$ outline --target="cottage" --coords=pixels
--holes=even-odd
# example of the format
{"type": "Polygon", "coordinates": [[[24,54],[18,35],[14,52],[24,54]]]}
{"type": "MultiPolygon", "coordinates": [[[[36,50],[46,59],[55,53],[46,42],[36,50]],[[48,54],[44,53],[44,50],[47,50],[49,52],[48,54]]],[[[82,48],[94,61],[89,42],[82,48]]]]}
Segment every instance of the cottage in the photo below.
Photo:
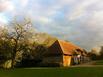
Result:
{"type": "Polygon", "coordinates": [[[81,57],[86,56],[84,54],[84,50],[78,46],[75,45],[70,42],[68,42],[61,40],[56,40],[48,49],[48,50],[45,54],[43,59],[42,62],[45,66],[66,66],[66,67],[74,64],[78,64],[81,63],[81,62],[83,58],[81,57]]]}

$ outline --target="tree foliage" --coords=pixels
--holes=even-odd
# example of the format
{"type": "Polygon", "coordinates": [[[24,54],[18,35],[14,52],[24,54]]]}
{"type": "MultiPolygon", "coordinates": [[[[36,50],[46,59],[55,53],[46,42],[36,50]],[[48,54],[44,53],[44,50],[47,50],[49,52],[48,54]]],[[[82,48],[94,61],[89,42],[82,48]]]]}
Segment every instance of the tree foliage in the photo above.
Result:
{"type": "Polygon", "coordinates": [[[0,66],[3,63],[7,65],[7,64],[10,60],[10,63],[8,64],[12,63],[11,66],[14,67],[18,62],[22,64],[23,64],[22,62],[24,62],[24,66],[25,64],[26,66],[28,60],[28,64],[29,64],[33,65],[33,63],[37,63],[38,60],[38,62],[42,61],[42,59],[49,46],[57,39],[55,38],[53,38],[49,35],[45,33],[37,33],[32,25],[31,20],[25,19],[24,20],[19,22],[20,21],[14,20],[9,24],[8,25],[6,28],[2,28],[0,31],[0,66]]]}

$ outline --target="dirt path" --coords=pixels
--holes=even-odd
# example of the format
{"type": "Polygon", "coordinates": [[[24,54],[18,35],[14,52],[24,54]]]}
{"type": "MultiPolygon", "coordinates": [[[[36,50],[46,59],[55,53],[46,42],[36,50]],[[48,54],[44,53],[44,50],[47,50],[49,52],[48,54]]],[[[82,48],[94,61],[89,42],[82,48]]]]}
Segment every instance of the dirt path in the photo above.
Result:
{"type": "Polygon", "coordinates": [[[85,63],[79,65],[95,65],[96,61],[92,61],[85,63]]]}
{"type": "Polygon", "coordinates": [[[103,67],[103,65],[95,65],[96,61],[90,61],[92,62],[85,63],[78,65],[70,66],[73,67],[103,67]]]}

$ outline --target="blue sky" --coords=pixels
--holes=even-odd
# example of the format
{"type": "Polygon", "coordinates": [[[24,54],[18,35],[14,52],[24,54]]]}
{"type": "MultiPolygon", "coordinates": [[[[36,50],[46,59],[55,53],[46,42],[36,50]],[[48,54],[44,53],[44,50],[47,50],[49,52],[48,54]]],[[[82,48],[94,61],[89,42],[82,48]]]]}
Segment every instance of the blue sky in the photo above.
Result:
{"type": "Polygon", "coordinates": [[[103,9],[103,0],[0,0],[0,26],[4,25],[2,24],[6,24],[9,22],[16,16],[20,17],[21,15],[22,17],[25,16],[31,18],[33,21],[35,28],[37,28],[37,30],[42,32],[46,32],[55,36],[61,39],[72,41],[74,43],[84,48],[89,49],[94,48],[92,47],[103,45],[103,9]]]}

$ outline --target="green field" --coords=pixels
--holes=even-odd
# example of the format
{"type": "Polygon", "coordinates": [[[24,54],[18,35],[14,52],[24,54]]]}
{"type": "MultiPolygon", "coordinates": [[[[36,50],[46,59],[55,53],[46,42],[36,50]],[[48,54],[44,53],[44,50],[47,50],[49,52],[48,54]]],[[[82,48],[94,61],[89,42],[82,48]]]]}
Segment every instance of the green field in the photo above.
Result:
{"type": "Polygon", "coordinates": [[[69,68],[35,68],[27,69],[21,68],[9,70],[2,70],[1,68],[0,73],[0,77],[103,77],[103,67],[71,67],[69,68]]]}
{"type": "Polygon", "coordinates": [[[98,60],[100,61],[96,61],[95,64],[96,65],[103,65],[103,60],[98,60]]]}

